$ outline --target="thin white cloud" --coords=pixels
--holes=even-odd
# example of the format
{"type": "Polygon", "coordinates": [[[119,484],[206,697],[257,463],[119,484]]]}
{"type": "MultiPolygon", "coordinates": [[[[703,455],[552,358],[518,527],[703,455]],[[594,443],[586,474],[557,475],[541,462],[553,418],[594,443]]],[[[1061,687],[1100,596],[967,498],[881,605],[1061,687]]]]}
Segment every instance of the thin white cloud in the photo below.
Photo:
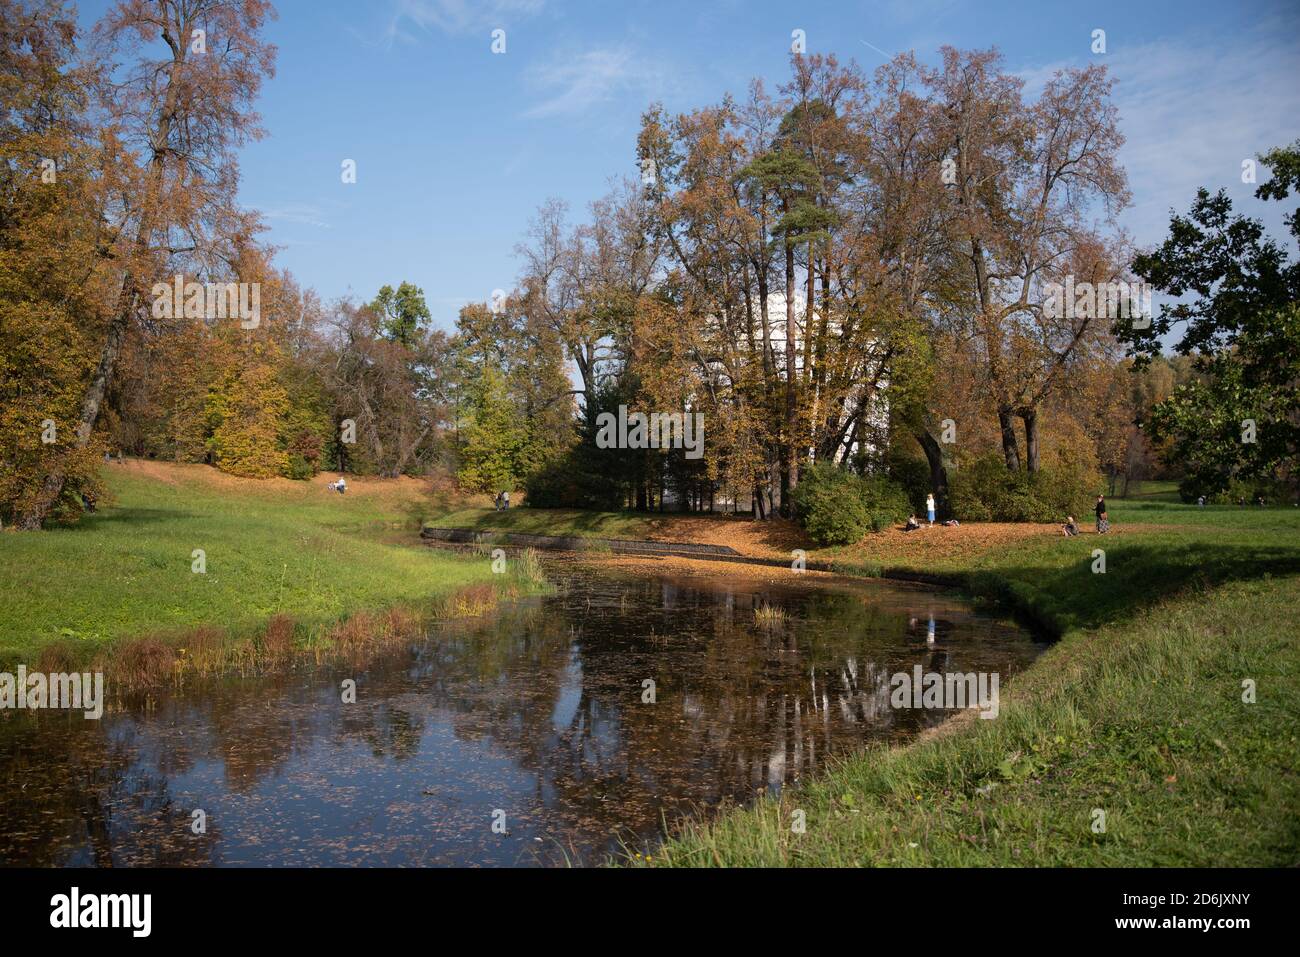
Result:
{"type": "MultiPolygon", "coordinates": [[[[1037,97],[1047,79],[1059,69],[1094,62],[1106,64],[1116,81],[1114,96],[1126,141],[1119,157],[1127,170],[1134,201],[1121,220],[1139,245],[1149,246],[1165,238],[1170,210],[1186,211],[1199,187],[1227,187],[1239,208],[1276,226],[1281,215],[1250,198],[1256,186],[1240,182],[1241,163],[1274,146],[1288,144],[1300,137],[1300,50],[1294,43],[1296,19],[1282,14],[1231,37],[1183,36],[1129,46],[1112,42],[1109,54],[1027,67],[1017,72],[1025,80],[1027,97],[1037,97]]],[[[1262,182],[1268,175],[1261,167],[1257,176],[1262,182]]]]}
{"type": "Polygon", "coordinates": [[[265,219],[329,229],[331,225],[323,219],[324,213],[318,206],[307,204],[284,204],[262,208],[261,213],[265,219]]]}
{"type": "MultiPolygon", "coordinates": [[[[1180,41],[1154,43],[1117,53],[1113,68],[1117,79],[1116,98],[1127,140],[1121,156],[1129,172],[1135,201],[1127,223],[1142,244],[1158,241],[1166,232],[1169,209],[1186,210],[1198,186],[1224,187],[1255,216],[1262,206],[1249,197],[1256,187],[1240,182],[1241,163],[1272,147],[1294,142],[1300,134],[1300,54],[1293,42],[1294,24],[1288,33],[1254,32],[1235,46],[1209,40],[1197,43],[1180,41]]],[[[1268,174],[1261,168],[1258,179],[1264,180],[1268,174]]]]}
{"type": "Polygon", "coordinates": [[[427,32],[436,31],[451,35],[462,35],[477,31],[505,27],[511,22],[538,14],[543,9],[545,0],[396,0],[386,31],[385,40],[390,45],[394,42],[409,42],[415,39],[411,27],[427,32]]]}
{"type": "Polygon", "coordinates": [[[524,113],[525,118],[539,118],[582,114],[598,104],[612,100],[624,93],[636,93],[648,100],[661,94],[668,78],[662,69],[638,57],[626,46],[585,51],[575,56],[558,56],[543,64],[531,68],[526,75],[526,82],[544,98],[524,113]]]}

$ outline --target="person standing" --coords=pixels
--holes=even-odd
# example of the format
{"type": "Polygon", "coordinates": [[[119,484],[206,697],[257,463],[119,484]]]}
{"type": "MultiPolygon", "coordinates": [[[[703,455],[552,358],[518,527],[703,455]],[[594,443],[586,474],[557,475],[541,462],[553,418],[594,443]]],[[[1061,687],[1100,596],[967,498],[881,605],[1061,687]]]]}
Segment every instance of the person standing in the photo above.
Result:
{"type": "Polygon", "coordinates": [[[1105,504],[1104,495],[1098,495],[1097,502],[1095,507],[1097,534],[1105,534],[1109,529],[1108,515],[1105,504]]]}
{"type": "Polygon", "coordinates": [[[933,526],[936,518],[936,509],[935,500],[933,494],[927,494],[926,507],[929,525],[933,526]]]}

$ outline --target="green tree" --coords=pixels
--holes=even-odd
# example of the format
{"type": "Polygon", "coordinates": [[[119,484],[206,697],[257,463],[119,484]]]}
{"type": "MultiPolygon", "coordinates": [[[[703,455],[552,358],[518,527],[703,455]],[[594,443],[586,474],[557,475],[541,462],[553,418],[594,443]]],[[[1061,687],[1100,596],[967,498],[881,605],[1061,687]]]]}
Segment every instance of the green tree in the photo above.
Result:
{"type": "Polygon", "coordinates": [[[385,338],[409,348],[415,344],[421,333],[431,321],[431,315],[426,303],[422,289],[408,282],[402,282],[395,291],[390,285],[384,285],[368,307],[380,316],[380,329],[385,338]]]}
{"type": "Polygon", "coordinates": [[[461,486],[469,491],[490,492],[516,488],[519,479],[528,471],[527,453],[529,438],[525,423],[520,420],[517,409],[507,393],[503,376],[493,366],[486,366],[470,397],[468,423],[461,431],[461,465],[457,476],[461,486]]]}
{"type": "MultiPolygon", "coordinates": [[[[1169,237],[1155,250],[1135,257],[1134,270],[1156,290],[1175,298],[1152,319],[1149,328],[1135,328],[1132,319],[1119,321],[1117,334],[1144,363],[1160,352],[1162,339],[1182,329],[1176,352],[1194,357],[1198,376],[1156,406],[1150,422],[1150,435],[1169,441],[1168,458],[1185,469],[1184,497],[1221,492],[1233,481],[1269,480],[1280,472],[1293,472],[1300,435],[1300,263],[1291,260],[1286,250],[1267,235],[1261,221],[1233,213],[1232,202],[1222,190],[1212,196],[1202,187],[1187,216],[1172,216],[1169,237]]],[[[1300,185],[1300,146],[1299,142],[1260,156],[1261,160],[1275,175],[1255,191],[1260,200],[1283,200],[1300,185]]],[[[1300,225],[1294,212],[1285,217],[1293,237],[1300,241],[1300,225]]]]}

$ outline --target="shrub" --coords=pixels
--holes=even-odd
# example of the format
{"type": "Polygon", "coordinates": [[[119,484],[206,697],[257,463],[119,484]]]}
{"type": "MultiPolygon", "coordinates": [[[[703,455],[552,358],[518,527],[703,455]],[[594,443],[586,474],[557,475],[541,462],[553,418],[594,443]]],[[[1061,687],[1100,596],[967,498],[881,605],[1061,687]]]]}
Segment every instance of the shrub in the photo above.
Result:
{"type": "Polygon", "coordinates": [[[1208,488],[1193,477],[1187,477],[1180,484],[1179,489],[1182,500],[1189,503],[1195,502],[1200,495],[1205,495],[1209,504],[1237,504],[1243,501],[1248,505],[1255,505],[1261,496],[1269,505],[1288,504],[1296,501],[1296,493],[1285,481],[1278,479],[1267,479],[1249,480],[1233,479],[1224,490],[1218,491],[1208,488]]]}
{"type": "Polygon", "coordinates": [[[805,471],[792,494],[794,514],[815,541],[823,545],[842,545],[856,543],[869,531],[878,531],[888,527],[907,515],[910,509],[906,492],[897,484],[879,476],[862,478],[830,463],[817,463],[805,471]]]}
{"type": "Polygon", "coordinates": [[[295,480],[308,480],[316,474],[313,464],[302,455],[292,452],[289,456],[286,477],[295,480]]]}
{"type": "Polygon", "coordinates": [[[1047,522],[1059,521],[1069,514],[1079,515],[1087,512],[1092,499],[1100,485],[1100,479],[1091,463],[1061,450],[1050,456],[1050,461],[1034,474],[1008,471],[1001,453],[990,450],[955,472],[950,484],[951,506],[956,517],[965,521],[1047,522]]]}
{"type": "Polygon", "coordinates": [[[908,491],[897,483],[882,476],[870,476],[858,480],[867,509],[869,513],[871,530],[878,532],[906,519],[913,509],[908,491]]]}
{"type": "Polygon", "coordinates": [[[870,526],[871,516],[855,476],[831,464],[817,463],[803,473],[798,484],[792,493],[792,503],[795,516],[814,540],[823,545],[840,545],[853,543],[861,539],[870,526]]]}
{"type": "Polygon", "coordinates": [[[919,514],[924,512],[926,497],[932,491],[930,467],[924,458],[908,457],[895,453],[890,456],[887,467],[887,472],[890,480],[902,488],[906,495],[909,506],[908,515],[913,511],[919,514]]]}

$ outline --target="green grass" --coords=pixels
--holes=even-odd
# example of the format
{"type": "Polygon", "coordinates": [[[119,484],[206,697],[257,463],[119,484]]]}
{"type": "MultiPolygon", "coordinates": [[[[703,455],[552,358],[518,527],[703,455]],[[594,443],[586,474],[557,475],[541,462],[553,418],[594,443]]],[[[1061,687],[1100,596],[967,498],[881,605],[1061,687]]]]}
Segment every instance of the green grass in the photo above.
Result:
{"type": "Polygon", "coordinates": [[[1300,653],[1295,623],[1300,620],[1300,509],[1186,506],[1161,492],[1109,503],[1115,535],[1027,540],[967,562],[936,562],[914,570],[956,576],[977,596],[1002,600],[1062,638],[1004,693],[997,720],[963,720],[946,734],[900,749],[871,751],[845,761],[805,786],[689,829],[655,855],[656,865],[962,865],[1179,866],[1294,865],[1300,857],[1300,653]],[[790,824],[796,808],[806,814],[807,833],[794,835],[790,824]],[[1256,682],[1257,704],[1242,702],[1243,680],[1256,682]],[[1106,833],[1092,831],[1094,808],[1106,812],[1106,833]],[[1093,549],[1106,552],[1106,572],[1093,573],[1093,549]]]}
{"type": "Polygon", "coordinates": [[[1294,865],[1300,848],[1300,663],[1293,626],[1300,612],[1300,578],[1235,584],[1152,608],[1124,626],[1070,634],[1015,683],[996,720],[967,720],[947,734],[902,749],[870,751],[846,761],[809,784],[690,829],[653,856],[662,865],[809,866],[1277,866],[1294,865]],[[1243,703],[1242,681],[1255,680],[1257,703],[1243,703]],[[792,831],[795,809],[805,812],[806,833],[792,831]],[[1105,833],[1094,832],[1095,809],[1105,812],[1105,833]]]}
{"type": "Polygon", "coordinates": [[[490,562],[393,542],[404,536],[414,543],[413,493],[334,496],[317,485],[278,483],[259,488],[250,482],[228,487],[203,480],[202,470],[178,471],[184,477],[174,485],[110,467],[104,469],[116,502],[70,527],[45,532],[0,534],[0,590],[6,597],[0,612],[0,662],[31,661],[42,645],[67,638],[88,650],[125,637],[210,624],[236,635],[252,631],[280,612],[305,625],[328,624],[358,610],[380,610],[399,605],[422,607],[460,587],[492,581],[490,562]],[[206,552],[206,574],[191,570],[194,549],[206,552]]]}
{"type": "MultiPolygon", "coordinates": [[[[1172,501],[1129,500],[1108,501],[1113,533],[1101,537],[1091,533],[1091,522],[1081,521],[1085,534],[1072,538],[1057,536],[1030,539],[969,559],[939,559],[919,565],[889,565],[886,570],[943,575],[962,582],[975,597],[1002,601],[1057,637],[1074,629],[1126,622],[1134,614],[1191,587],[1205,587],[1269,576],[1300,574],[1300,508],[1199,508],[1172,501]],[[1105,573],[1093,572],[1098,548],[1104,553],[1105,573]]],[[[852,549],[826,549],[809,553],[810,557],[829,558],[845,573],[880,574],[879,564],[855,569],[852,549]]]]}

